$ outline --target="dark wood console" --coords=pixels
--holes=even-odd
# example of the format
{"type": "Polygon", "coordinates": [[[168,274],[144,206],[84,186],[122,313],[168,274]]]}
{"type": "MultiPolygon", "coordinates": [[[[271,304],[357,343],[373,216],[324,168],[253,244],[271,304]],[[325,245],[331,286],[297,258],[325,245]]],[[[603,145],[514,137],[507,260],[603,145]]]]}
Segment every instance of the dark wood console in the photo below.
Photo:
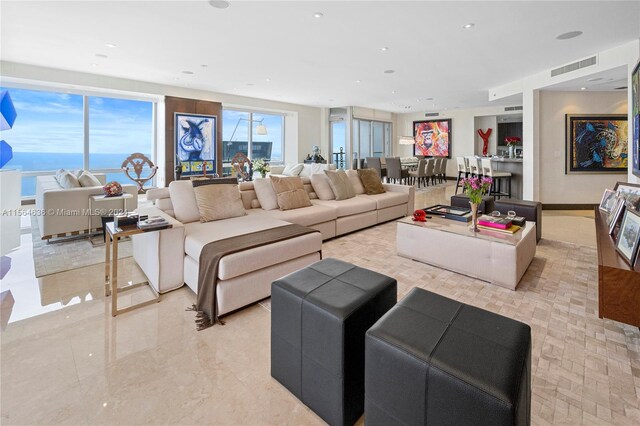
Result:
{"type": "Polygon", "coordinates": [[[595,207],[595,219],[598,260],[598,284],[599,306],[599,317],[613,320],[640,327],[640,262],[636,262],[635,267],[631,267],[616,250],[615,240],[608,232],[607,215],[595,207]]]}

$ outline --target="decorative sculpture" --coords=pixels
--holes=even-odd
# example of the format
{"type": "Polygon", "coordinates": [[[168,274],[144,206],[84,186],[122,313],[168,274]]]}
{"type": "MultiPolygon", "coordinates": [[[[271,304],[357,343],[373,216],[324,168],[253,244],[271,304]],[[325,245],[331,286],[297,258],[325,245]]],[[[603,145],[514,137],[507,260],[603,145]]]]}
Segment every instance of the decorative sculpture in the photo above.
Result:
{"type": "Polygon", "coordinates": [[[479,135],[483,140],[483,145],[482,154],[483,156],[487,156],[488,152],[488,148],[489,138],[492,132],[492,128],[487,128],[489,129],[485,132],[481,130],[483,129],[478,129],[477,132],[479,135]]]}
{"type": "Polygon", "coordinates": [[[232,168],[235,172],[238,177],[244,181],[251,181],[253,172],[253,165],[250,159],[242,152],[237,152],[234,156],[231,161],[232,168]],[[245,171],[245,166],[249,164],[249,172],[245,171]]]}
{"type": "Polygon", "coordinates": [[[121,168],[124,170],[127,177],[136,183],[138,187],[138,193],[142,194],[147,191],[143,187],[146,183],[154,177],[157,171],[158,167],[153,164],[153,162],[142,153],[133,153],[123,161],[121,168]],[[144,178],[141,177],[145,163],[150,167],[150,175],[144,178]],[[128,165],[133,166],[133,170],[136,176],[135,178],[130,175],[128,165]]]}

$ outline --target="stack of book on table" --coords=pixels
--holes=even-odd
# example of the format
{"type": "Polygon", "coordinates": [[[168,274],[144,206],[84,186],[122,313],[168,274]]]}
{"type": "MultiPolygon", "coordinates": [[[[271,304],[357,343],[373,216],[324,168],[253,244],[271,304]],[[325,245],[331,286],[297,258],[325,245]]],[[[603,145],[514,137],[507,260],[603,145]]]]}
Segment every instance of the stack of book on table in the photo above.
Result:
{"type": "Polygon", "coordinates": [[[478,228],[483,229],[513,234],[518,231],[521,227],[517,225],[513,224],[512,219],[505,217],[498,217],[483,215],[478,218],[478,228]]]}
{"type": "Polygon", "coordinates": [[[165,219],[161,217],[157,216],[152,216],[144,220],[138,221],[138,228],[142,230],[151,230],[164,229],[170,227],[169,222],[165,219]]]}

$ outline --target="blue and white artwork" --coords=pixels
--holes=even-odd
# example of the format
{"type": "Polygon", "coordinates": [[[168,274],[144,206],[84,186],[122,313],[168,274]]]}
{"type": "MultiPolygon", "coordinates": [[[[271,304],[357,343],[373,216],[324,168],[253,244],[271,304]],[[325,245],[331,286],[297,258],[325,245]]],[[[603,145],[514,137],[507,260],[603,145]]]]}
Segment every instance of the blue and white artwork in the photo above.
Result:
{"type": "Polygon", "coordinates": [[[206,170],[215,170],[216,125],[216,116],[181,113],[175,113],[175,136],[176,164],[181,163],[183,166],[183,175],[202,174],[202,162],[206,162],[206,170]],[[196,163],[201,167],[195,167],[196,163]]]}

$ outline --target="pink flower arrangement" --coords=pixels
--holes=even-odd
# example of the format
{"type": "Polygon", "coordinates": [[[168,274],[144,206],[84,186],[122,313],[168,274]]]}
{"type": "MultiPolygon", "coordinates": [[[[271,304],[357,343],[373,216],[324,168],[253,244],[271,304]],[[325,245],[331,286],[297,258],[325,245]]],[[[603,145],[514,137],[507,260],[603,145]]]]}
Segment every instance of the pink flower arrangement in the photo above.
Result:
{"type": "Polygon", "coordinates": [[[512,137],[507,137],[505,138],[505,142],[507,145],[507,146],[511,145],[515,145],[522,140],[520,139],[522,138],[514,136],[512,137]]]}
{"type": "Polygon", "coordinates": [[[492,179],[488,177],[478,178],[479,177],[463,178],[462,180],[464,191],[468,196],[471,202],[475,204],[481,204],[483,195],[488,191],[492,183],[492,179]]]}

